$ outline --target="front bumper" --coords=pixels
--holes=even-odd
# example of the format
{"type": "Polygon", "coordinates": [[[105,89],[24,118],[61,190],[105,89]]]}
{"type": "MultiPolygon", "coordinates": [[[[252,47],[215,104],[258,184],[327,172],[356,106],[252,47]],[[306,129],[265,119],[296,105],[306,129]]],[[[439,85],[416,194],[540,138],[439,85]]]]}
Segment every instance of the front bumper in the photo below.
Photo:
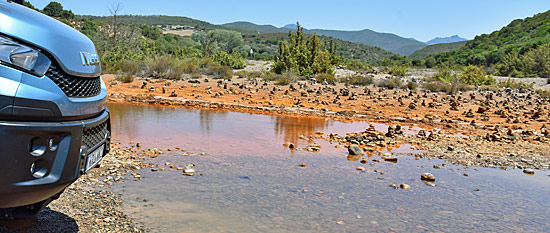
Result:
{"type": "Polygon", "coordinates": [[[85,173],[87,157],[90,153],[101,147],[105,156],[109,151],[111,126],[109,110],[105,109],[100,115],[86,120],[59,122],[24,122],[0,121],[0,173],[0,208],[9,208],[29,205],[43,201],[59,193],[72,183],[80,176],[85,173]]]}

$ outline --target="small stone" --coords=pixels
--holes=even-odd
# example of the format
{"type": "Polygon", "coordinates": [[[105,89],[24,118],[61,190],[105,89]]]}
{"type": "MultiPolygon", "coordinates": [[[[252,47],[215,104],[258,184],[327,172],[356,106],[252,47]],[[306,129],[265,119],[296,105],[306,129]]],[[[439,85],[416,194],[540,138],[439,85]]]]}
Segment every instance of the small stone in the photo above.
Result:
{"type": "Polygon", "coordinates": [[[142,146],[143,145],[139,142],[137,142],[136,144],[136,148],[137,146],[138,148],[142,146]]]}
{"type": "Polygon", "coordinates": [[[395,183],[393,183],[389,185],[391,188],[397,189],[400,187],[395,183]]]}
{"type": "Polygon", "coordinates": [[[357,167],[356,170],[364,172],[366,169],[367,168],[361,167],[357,167]]]}
{"type": "Polygon", "coordinates": [[[343,221],[337,221],[336,223],[339,225],[343,225],[346,223],[343,221]]]}
{"type": "Polygon", "coordinates": [[[193,176],[195,175],[195,171],[194,169],[189,167],[185,167],[183,170],[183,174],[187,176],[193,176]]]}
{"type": "Polygon", "coordinates": [[[348,147],[348,151],[350,155],[361,155],[363,154],[361,149],[358,145],[354,144],[353,144],[348,147]]]}
{"type": "Polygon", "coordinates": [[[304,163],[299,164],[300,167],[306,167],[306,164],[304,163]]]}
{"type": "Polygon", "coordinates": [[[412,187],[410,185],[403,183],[401,185],[400,183],[400,188],[404,190],[410,189],[412,187]]]}
{"type": "Polygon", "coordinates": [[[154,168],[152,168],[151,170],[152,172],[156,172],[160,169],[154,168]]]}
{"type": "Polygon", "coordinates": [[[359,162],[363,164],[365,164],[369,162],[365,159],[363,159],[359,162]]]}
{"type": "Polygon", "coordinates": [[[526,168],[528,169],[524,169],[523,172],[524,173],[530,175],[534,175],[535,172],[534,169],[526,168]]]}
{"type": "Polygon", "coordinates": [[[435,176],[433,174],[429,173],[422,173],[421,176],[421,180],[431,181],[435,181],[435,176]]]}

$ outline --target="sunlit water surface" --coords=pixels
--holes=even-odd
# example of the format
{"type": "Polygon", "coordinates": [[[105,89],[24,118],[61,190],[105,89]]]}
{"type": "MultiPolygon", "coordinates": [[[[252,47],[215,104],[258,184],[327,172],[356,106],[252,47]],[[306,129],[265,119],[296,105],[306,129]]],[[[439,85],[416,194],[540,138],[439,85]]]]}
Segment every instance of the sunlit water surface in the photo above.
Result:
{"type": "MultiPolygon", "coordinates": [[[[141,170],[142,180],[131,179],[113,186],[113,190],[126,198],[124,210],[146,227],[156,232],[314,232],[439,231],[450,232],[505,231],[550,232],[550,179],[548,171],[537,171],[534,176],[528,176],[517,170],[476,169],[450,165],[436,170],[433,165],[446,163],[441,160],[416,159],[409,153],[418,153],[412,145],[402,145],[387,149],[398,157],[398,163],[376,162],[378,156],[367,157],[369,164],[361,164],[356,158],[347,158],[347,150],[321,140],[314,141],[322,146],[321,153],[291,151],[283,146],[283,142],[292,142],[303,148],[311,143],[299,139],[300,135],[313,135],[319,131],[342,134],[362,131],[369,126],[367,122],[348,123],[318,118],[291,117],[180,108],[111,104],[113,137],[123,145],[139,142],[146,148],[172,149],[178,146],[186,151],[176,150],[150,160],[168,170],[156,172],[141,170]],[[184,176],[181,171],[167,169],[166,162],[179,166],[194,162],[197,175],[192,177],[184,176]],[[428,186],[420,180],[420,173],[432,172],[437,178],[435,187],[428,186]],[[408,190],[397,190],[388,186],[394,182],[398,185],[404,182],[412,187],[408,190]],[[366,172],[356,171],[358,166],[366,167],[366,172]],[[184,157],[185,152],[195,153],[184,157]],[[307,167],[299,167],[304,162],[307,167]]],[[[376,124],[378,130],[385,131],[387,126],[376,124]]]]}

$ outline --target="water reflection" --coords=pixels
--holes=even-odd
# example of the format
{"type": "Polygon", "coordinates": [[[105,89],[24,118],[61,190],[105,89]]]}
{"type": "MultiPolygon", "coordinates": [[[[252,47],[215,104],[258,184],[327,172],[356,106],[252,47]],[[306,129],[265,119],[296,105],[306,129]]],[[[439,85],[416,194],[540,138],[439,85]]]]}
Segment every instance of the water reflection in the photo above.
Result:
{"type": "Polygon", "coordinates": [[[313,135],[318,131],[322,131],[334,124],[330,121],[322,118],[308,117],[299,117],[277,116],[272,116],[271,118],[274,123],[275,136],[283,136],[283,141],[288,142],[297,143],[300,135],[313,135]]]}

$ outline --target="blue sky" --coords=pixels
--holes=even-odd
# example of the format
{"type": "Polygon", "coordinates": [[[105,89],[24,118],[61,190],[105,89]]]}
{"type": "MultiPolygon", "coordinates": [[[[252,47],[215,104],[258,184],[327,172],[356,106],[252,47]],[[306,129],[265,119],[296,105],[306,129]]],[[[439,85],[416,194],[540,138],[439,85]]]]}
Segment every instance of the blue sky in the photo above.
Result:
{"type": "MultiPolygon", "coordinates": [[[[550,10],[550,0],[465,0],[461,1],[441,0],[380,0],[376,1],[368,0],[340,0],[336,1],[320,0],[278,0],[274,1],[250,0],[95,0],[88,1],[76,0],[58,0],[66,9],[70,9],[77,14],[109,15],[108,7],[117,3],[122,3],[123,7],[122,14],[147,15],[165,15],[184,16],[217,24],[239,21],[247,21],[259,24],[271,24],[279,27],[298,21],[305,27],[311,29],[324,29],[353,30],[370,29],[375,31],[393,33],[403,37],[413,37],[421,41],[425,41],[438,37],[450,36],[455,34],[470,39],[480,34],[487,33],[500,29],[514,19],[529,17],[535,14],[550,10]]],[[[48,0],[29,0],[32,4],[41,9],[51,1],[48,0]]]]}

